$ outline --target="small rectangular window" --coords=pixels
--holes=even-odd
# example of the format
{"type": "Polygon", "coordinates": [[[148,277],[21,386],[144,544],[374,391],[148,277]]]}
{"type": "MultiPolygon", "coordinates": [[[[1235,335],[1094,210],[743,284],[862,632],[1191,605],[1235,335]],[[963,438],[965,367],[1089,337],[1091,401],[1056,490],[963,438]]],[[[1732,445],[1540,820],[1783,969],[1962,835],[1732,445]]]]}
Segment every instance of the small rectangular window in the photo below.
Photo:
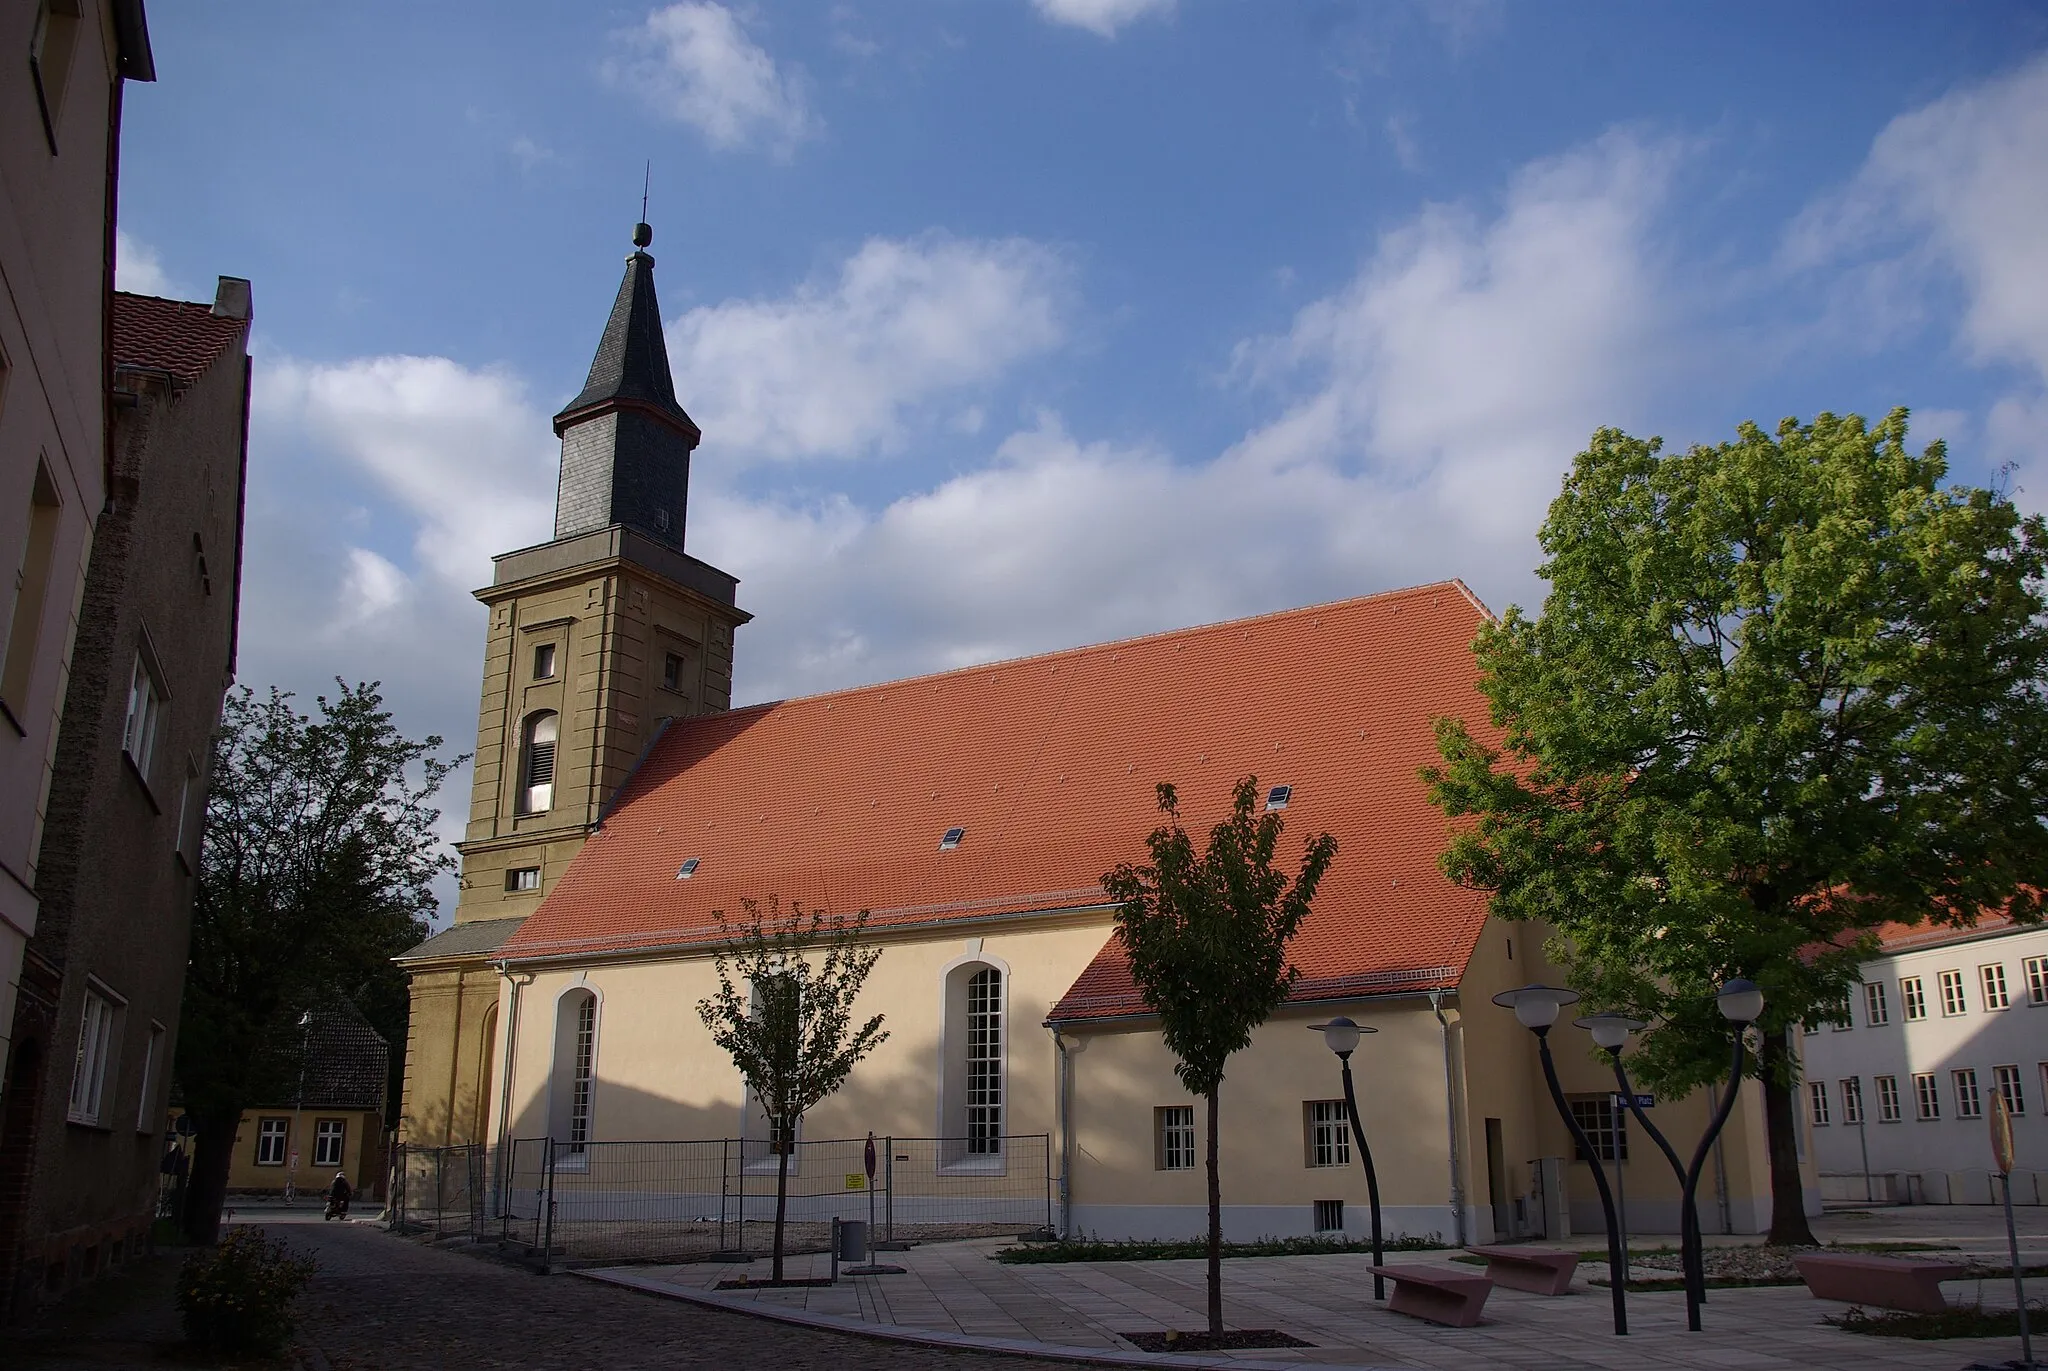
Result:
{"type": "Polygon", "coordinates": [[[1851,1077],[1839,1081],[1845,1125],[1861,1125],[1864,1121],[1863,1104],[1860,1077],[1851,1077]]]}
{"type": "Polygon", "coordinates": [[[1980,966],[1980,982],[1985,1009],[1989,1012],[2001,1011],[2009,1008],[2009,997],[2004,967],[2002,962],[1980,966]]]}
{"type": "Polygon", "coordinates": [[[1886,985],[1882,982],[1869,982],[1864,985],[1864,995],[1866,1007],[1866,1018],[1868,1026],[1883,1026],[1889,1023],[1889,1014],[1886,985]]]}
{"type": "Polygon", "coordinates": [[[1278,810],[1287,808],[1291,800],[1292,785],[1275,785],[1269,790],[1265,806],[1267,810],[1278,810]]]}
{"type": "Polygon", "coordinates": [[[940,851],[950,851],[959,847],[964,838],[964,827],[953,827],[948,829],[943,833],[939,846],[940,851]]]}
{"type": "Polygon", "coordinates": [[[123,739],[123,749],[146,781],[150,777],[153,752],[160,726],[165,692],[142,654],[138,652],[133,663],[123,739]]]}
{"type": "Polygon", "coordinates": [[[2029,957],[2024,963],[2030,1004],[2038,1006],[2048,1005],[2048,956],[2029,957]]]}
{"type": "Polygon", "coordinates": [[[1824,1081],[1809,1082],[1810,1115],[1812,1126],[1828,1126],[1830,1122],[1828,1090],[1824,1081]]]}
{"type": "Polygon", "coordinates": [[[1902,978],[1900,984],[1904,1019],[1909,1022],[1921,1021],[1927,1017],[1927,1011],[1923,985],[1919,977],[1902,978]]]}
{"type": "Polygon", "coordinates": [[[1955,1096],[1958,1118],[1971,1119],[1982,1117],[1982,1105],[1977,1074],[1974,1069],[1957,1069],[1952,1072],[1952,1084],[1955,1096]]]}
{"type": "Polygon", "coordinates": [[[687,880],[692,878],[700,866],[700,858],[692,857],[685,860],[680,866],[676,875],[676,880],[687,880]]]}
{"type": "Polygon", "coordinates": [[[1958,969],[1945,969],[1939,973],[1942,1012],[1945,1017],[1963,1016],[1967,1011],[1962,976],[1958,969]]]}
{"type": "Polygon", "coordinates": [[[1901,1120],[1901,1103],[1896,1078],[1887,1074],[1874,1077],[1878,1097],[1880,1122],[1896,1122],[1901,1120]]]}
{"type": "Polygon", "coordinates": [[[281,1117],[260,1118],[257,1143],[256,1164],[260,1166],[282,1166],[286,1163],[289,1119],[281,1117]]]}
{"type": "Polygon", "coordinates": [[[1994,1074],[1997,1091],[2004,1101],[2009,1114],[2019,1116],[2025,1113],[2024,1093],[2020,1070],[2016,1064],[1994,1066],[1994,1074]]]}
{"type": "MultiPolygon", "coordinates": [[[[1611,1093],[1595,1096],[1582,1096],[1569,1099],[1571,1114],[1592,1144],[1596,1155],[1603,1161],[1626,1161],[1628,1157],[1627,1139],[1617,1115],[1611,1093]]],[[[1588,1161],[1585,1149],[1575,1143],[1575,1160],[1588,1161]]]]}
{"type": "Polygon", "coordinates": [[[1170,1106],[1155,1108],[1155,1126],[1157,1139],[1156,1168],[1163,1170],[1192,1169],[1196,1163],[1196,1144],[1194,1106],[1170,1106]]]}
{"type": "Polygon", "coordinates": [[[86,1124],[98,1124],[101,1120],[104,1090],[114,1049],[117,1008],[114,1003],[89,987],[85,992],[67,1116],[70,1121],[86,1124]]]}
{"type": "Polygon", "coordinates": [[[551,643],[537,645],[534,649],[533,668],[532,675],[534,680],[546,680],[554,678],[556,674],[556,645],[551,643]]]}
{"type": "Polygon", "coordinates": [[[1341,1232],[1344,1226],[1343,1202],[1340,1198],[1329,1200],[1317,1200],[1313,1202],[1313,1221],[1315,1231],[1320,1233],[1341,1232]]]}
{"type": "Polygon", "coordinates": [[[672,692],[682,692],[685,676],[685,666],[683,656],[674,652],[666,652],[663,659],[662,676],[662,687],[672,692]]]}
{"type": "Polygon", "coordinates": [[[1304,1103],[1308,1167],[1347,1166],[1352,1162],[1345,1101],[1340,1100],[1324,1100],[1304,1103]]]}
{"type": "Polygon", "coordinates": [[[314,1165],[320,1168],[333,1167],[340,1168],[343,1164],[346,1124],[345,1120],[322,1119],[316,1125],[314,1165]]]}
{"type": "Polygon", "coordinates": [[[1913,1077],[1916,1102],[1917,1118],[1923,1121],[1934,1121],[1940,1118],[1938,1087],[1934,1073],[1915,1073],[1913,1077]]]}
{"type": "Polygon", "coordinates": [[[507,869],[505,889],[509,892],[532,891],[538,889],[540,884],[540,868],[536,867],[507,869]]]}

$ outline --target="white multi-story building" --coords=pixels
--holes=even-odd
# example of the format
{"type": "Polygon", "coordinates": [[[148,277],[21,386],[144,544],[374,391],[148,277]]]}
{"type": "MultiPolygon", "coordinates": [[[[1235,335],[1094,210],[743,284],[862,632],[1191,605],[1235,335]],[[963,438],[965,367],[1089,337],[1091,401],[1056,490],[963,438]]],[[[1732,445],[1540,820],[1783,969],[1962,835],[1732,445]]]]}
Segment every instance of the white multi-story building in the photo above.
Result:
{"type": "Polygon", "coordinates": [[[1803,1038],[1805,1073],[1801,1096],[1826,1199],[1947,1203],[1993,1203],[1989,1122],[1994,1096],[2002,1096],[2013,1117],[2015,1203],[2048,1203],[2048,963],[2048,926],[2020,927],[2002,919],[1971,929],[1898,929],[1885,938],[1883,955],[1865,964],[1842,1023],[1810,1027],[1803,1038]]]}

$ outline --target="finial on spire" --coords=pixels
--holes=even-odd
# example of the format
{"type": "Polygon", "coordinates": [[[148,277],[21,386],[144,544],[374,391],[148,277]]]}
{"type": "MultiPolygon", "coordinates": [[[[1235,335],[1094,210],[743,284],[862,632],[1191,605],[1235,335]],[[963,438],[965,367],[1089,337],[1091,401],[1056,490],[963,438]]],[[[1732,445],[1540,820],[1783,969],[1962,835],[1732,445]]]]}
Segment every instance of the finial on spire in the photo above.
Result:
{"type": "Polygon", "coordinates": [[[633,242],[636,248],[643,249],[651,244],[653,233],[651,226],[643,221],[635,225],[633,236],[633,242]]]}
{"type": "Polygon", "coordinates": [[[637,249],[644,249],[652,243],[652,227],[646,222],[649,193],[651,186],[651,158],[644,166],[642,215],[634,230],[633,241],[637,249]]]}

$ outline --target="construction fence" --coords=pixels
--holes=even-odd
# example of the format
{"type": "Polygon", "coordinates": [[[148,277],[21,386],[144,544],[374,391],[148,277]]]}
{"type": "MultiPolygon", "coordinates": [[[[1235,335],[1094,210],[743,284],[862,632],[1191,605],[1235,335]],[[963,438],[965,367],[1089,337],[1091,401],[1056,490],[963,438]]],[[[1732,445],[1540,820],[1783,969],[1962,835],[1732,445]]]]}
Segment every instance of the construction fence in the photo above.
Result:
{"type": "MultiPolygon", "coordinates": [[[[680,1261],[724,1256],[733,1259],[766,1253],[772,1240],[780,1159],[762,1139],[567,1143],[553,1138],[516,1139],[503,1147],[401,1148],[395,1164],[393,1222],[406,1228],[511,1243],[542,1264],[558,1261],[680,1261]]],[[[797,1142],[788,1160],[785,1250],[825,1250],[833,1218],[865,1220],[877,1242],[912,1242],[1009,1234],[1052,1226],[1054,1198],[1049,1135],[1039,1134],[984,1140],[951,1139],[885,1137],[797,1142]]]]}

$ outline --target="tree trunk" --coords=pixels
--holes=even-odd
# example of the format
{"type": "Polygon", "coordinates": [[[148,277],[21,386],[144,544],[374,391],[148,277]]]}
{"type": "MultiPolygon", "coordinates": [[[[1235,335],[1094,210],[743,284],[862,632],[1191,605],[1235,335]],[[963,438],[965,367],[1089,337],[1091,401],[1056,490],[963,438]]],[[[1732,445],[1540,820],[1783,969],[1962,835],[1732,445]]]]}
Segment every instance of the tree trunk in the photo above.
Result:
{"type": "Polygon", "coordinates": [[[1223,1333],[1221,1273],[1221,1241],[1219,1150],[1219,1090],[1213,1089],[1206,1094],[1207,1114],[1206,1156],[1208,1215],[1207,1252],[1207,1304],[1208,1330],[1212,1337],[1220,1339],[1223,1333]]]}
{"type": "Polygon", "coordinates": [[[1792,1055],[1788,1030],[1765,1034],[1761,1063],[1761,1082],[1764,1096],[1771,1181],[1772,1215],[1767,1242],[1776,1245],[1817,1245],[1804,1211],[1802,1182],[1800,1177],[1794,1088],[1789,1076],[1792,1055]]]}
{"type": "MultiPolygon", "coordinates": [[[[776,1207],[772,1245],[771,1282],[780,1283],[784,1278],[784,1244],[787,1191],[787,1177],[789,1158],[794,1146],[795,1129],[793,1123],[780,1139],[770,1143],[777,1148],[778,1165],[776,1207]]],[[[776,1139],[777,1131],[771,1122],[770,1135],[772,1140],[776,1139]]]]}
{"type": "Polygon", "coordinates": [[[198,1130],[182,1222],[188,1242],[209,1247],[217,1241],[242,1111],[218,1109],[193,1115],[198,1130]]]}

